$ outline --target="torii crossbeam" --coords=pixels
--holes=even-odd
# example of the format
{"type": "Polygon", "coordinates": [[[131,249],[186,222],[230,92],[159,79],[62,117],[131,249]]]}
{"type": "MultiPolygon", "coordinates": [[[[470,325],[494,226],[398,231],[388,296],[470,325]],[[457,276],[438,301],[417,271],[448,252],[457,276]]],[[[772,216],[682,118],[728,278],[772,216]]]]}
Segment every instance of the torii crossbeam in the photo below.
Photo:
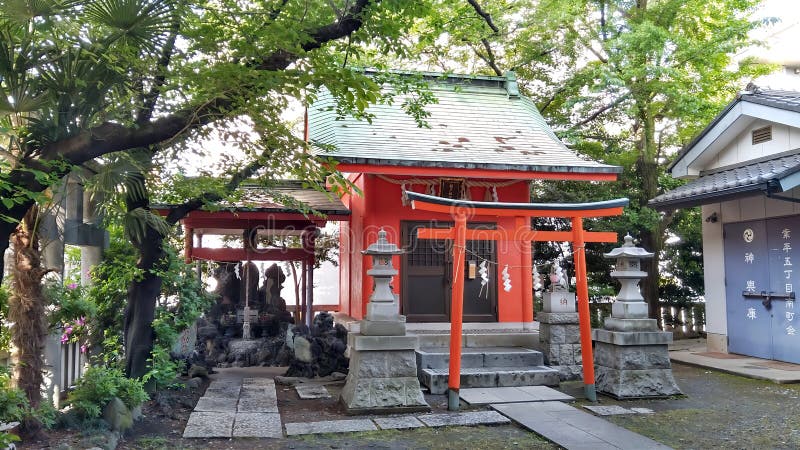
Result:
{"type": "MultiPolygon", "coordinates": [[[[630,200],[623,198],[601,202],[564,204],[479,202],[451,199],[406,191],[407,198],[411,201],[411,207],[418,210],[449,214],[455,219],[454,227],[447,229],[419,228],[418,239],[440,239],[453,240],[453,280],[451,300],[451,314],[448,409],[457,411],[459,403],[464,278],[460,262],[464,260],[467,238],[500,241],[514,241],[520,245],[520,264],[523,274],[532,274],[531,241],[572,242],[576,275],[579,322],[581,341],[584,387],[587,399],[596,401],[587,277],[584,242],[617,242],[617,234],[613,232],[592,232],[583,230],[583,218],[621,215],[630,200]],[[516,217],[516,226],[512,236],[505,230],[467,230],[467,219],[475,215],[516,217]],[[572,226],[572,231],[540,231],[531,229],[529,220],[534,217],[570,218],[572,226]]],[[[533,289],[531,276],[523,276],[521,282],[523,294],[523,322],[528,326],[533,322],[533,289]]]]}

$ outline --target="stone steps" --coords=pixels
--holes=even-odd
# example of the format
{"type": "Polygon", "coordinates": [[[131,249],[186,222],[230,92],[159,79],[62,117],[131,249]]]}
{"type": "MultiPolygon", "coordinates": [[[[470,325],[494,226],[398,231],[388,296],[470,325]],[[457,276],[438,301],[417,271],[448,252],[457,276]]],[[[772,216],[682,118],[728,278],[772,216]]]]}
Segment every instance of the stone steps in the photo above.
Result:
{"type": "MultiPolygon", "coordinates": [[[[535,386],[540,385],[559,386],[559,374],[557,370],[542,366],[528,366],[520,367],[489,367],[461,368],[460,387],[465,388],[535,386]]],[[[441,369],[427,368],[420,371],[420,381],[430,389],[431,394],[443,394],[447,392],[449,377],[448,368],[441,369]]]]}
{"type": "MultiPolygon", "coordinates": [[[[466,347],[462,349],[460,386],[464,388],[533,386],[540,385],[557,386],[559,382],[559,371],[543,366],[543,353],[523,347],[466,347]]],[[[444,394],[447,390],[450,355],[448,349],[437,347],[423,347],[416,351],[418,375],[421,383],[429,388],[432,394],[444,394]]]]}
{"type": "MultiPolygon", "coordinates": [[[[487,333],[465,332],[462,336],[462,348],[512,347],[538,348],[539,344],[539,332],[523,332],[518,332],[487,333]]],[[[418,338],[418,348],[449,348],[450,342],[450,336],[449,332],[437,333],[416,333],[408,332],[409,336],[413,334],[418,338]]]]}

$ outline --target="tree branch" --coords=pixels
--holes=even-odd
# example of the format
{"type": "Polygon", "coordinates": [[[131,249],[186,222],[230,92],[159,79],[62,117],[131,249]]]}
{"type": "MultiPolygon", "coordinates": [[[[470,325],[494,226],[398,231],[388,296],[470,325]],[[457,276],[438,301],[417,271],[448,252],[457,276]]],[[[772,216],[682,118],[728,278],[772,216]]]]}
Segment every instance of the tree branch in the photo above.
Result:
{"type": "Polygon", "coordinates": [[[500,32],[499,28],[495,25],[492,18],[490,14],[484,11],[480,5],[476,0],[468,0],[468,2],[473,8],[478,15],[482,17],[495,34],[499,34],[500,32]]]}
{"type": "Polygon", "coordinates": [[[609,104],[606,105],[594,112],[584,119],[570,127],[570,130],[576,129],[593,121],[601,115],[607,111],[614,108],[620,104],[629,97],[629,94],[624,94],[609,104]]]}
{"type": "MultiPolygon", "coordinates": [[[[226,117],[235,104],[230,97],[222,95],[199,104],[181,109],[163,118],[129,127],[113,122],[106,122],[59,141],[42,146],[39,158],[20,158],[21,169],[12,170],[8,175],[8,181],[22,190],[39,192],[48,187],[39,182],[27,168],[46,168],[52,175],[65,176],[72,168],[67,166],[80,165],[105,154],[137,148],[143,148],[170,140],[189,130],[198,128],[226,117]],[[51,163],[60,161],[68,163],[53,167],[51,163]]],[[[363,26],[363,12],[373,3],[380,0],[356,0],[339,20],[309,31],[310,39],[300,45],[303,51],[307,52],[320,48],[327,43],[349,35],[363,26]]],[[[255,68],[260,71],[282,71],[302,56],[283,50],[277,50],[264,57],[255,68]]],[[[19,220],[33,202],[25,201],[10,208],[0,204],[0,214],[19,220]]]]}
{"type": "Polygon", "coordinates": [[[156,65],[156,74],[149,92],[144,95],[142,99],[142,105],[137,115],[136,124],[144,124],[151,120],[155,104],[161,93],[161,90],[165,83],[168,69],[171,59],[175,49],[175,43],[180,27],[180,20],[176,18],[173,23],[170,30],[170,34],[162,50],[162,53],[156,65]]]}
{"type": "Polygon", "coordinates": [[[495,56],[488,40],[484,38],[481,41],[487,54],[484,54],[477,49],[471,45],[470,46],[478,57],[482,60],[494,71],[497,76],[503,76],[503,73],[497,65],[496,63],[495,56]]]}

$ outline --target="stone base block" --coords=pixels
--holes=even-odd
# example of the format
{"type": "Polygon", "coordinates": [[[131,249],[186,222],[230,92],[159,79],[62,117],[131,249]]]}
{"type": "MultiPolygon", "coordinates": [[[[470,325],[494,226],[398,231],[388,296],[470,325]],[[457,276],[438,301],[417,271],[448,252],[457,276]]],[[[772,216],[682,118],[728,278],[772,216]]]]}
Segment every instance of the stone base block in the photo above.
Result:
{"type": "Polygon", "coordinates": [[[423,397],[417,375],[415,354],[413,348],[404,350],[389,350],[363,351],[351,349],[350,369],[340,398],[348,413],[354,414],[385,412],[389,413],[419,411],[427,411],[431,409],[423,397]]]}
{"type": "Polygon", "coordinates": [[[576,294],[566,291],[555,291],[553,292],[544,292],[543,297],[543,311],[549,313],[576,313],[576,294]]]}
{"type": "Polygon", "coordinates": [[[580,344],[549,344],[544,349],[543,353],[545,356],[545,364],[552,366],[561,365],[582,365],[582,352],[580,344]]]}
{"type": "Polygon", "coordinates": [[[596,365],[607,367],[620,370],[670,369],[671,365],[668,350],[667,344],[651,345],[644,345],[622,346],[610,344],[602,342],[596,342],[594,352],[594,361],[596,365]]]}
{"type": "Polygon", "coordinates": [[[672,342],[672,333],[656,331],[652,332],[640,331],[625,332],[600,329],[592,329],[592,337],[594,341],[608,343],[616,345],[647,345],[668,344],[672,342]]]}
{"type": "Polygon", "coordinates": [[[598,391],[612,396],[619,399],[666,397],[681,394],[680,390],[674,380],[671,369],[623,370],[595,365],[596,388],[598,391]]]}
{"type": "Polygon", "coordinates": [[[352,351],[372,351],[395,350],[414,350],[417,345],[417,336],[369,336],[358,333],[350,333],[348,336],[348,345],[352,351]]]}
{"type": "Polygon", "coordinates": [[[551,368],[558,371],[560,381],[574,381],[583,379],[583,370],[582,365],[558,365],[556,366],[551,366],[551,368]]]}
{"type": "Polygon", "coordinates": [[[536,320],[540,321],[540,329],[542,324],[579,324],[579,317],[577,312],[541,312],[536,315],[536,320]]]}
{"type": "Polygon", "coordinates": [[[624,319],[644,319],[648,318],[649,310],[648,304],[642,301],[632,301],[634,302],[618,300],[612,304],[612,317],[624,319]]]}
{"type": "Polygon", "coordinates": [[[653,332],[658,331],[658,327],[656,319],[649,319],[645,318],[641,319],[622,319],[611,317],[605,320],[604,325],[604,329],[612,331],[624,331],[622,332],[638,331],[653,332]]]}
{"type": "Polygon", "coordinates": [[[539,341],[551,344],[574,344],[580,342],[580,330],[578,324],[558,324],[540,323],[539,341]]]}
{"type": "Polygon", "coordinates": [[[362,335],[375,336],[405,336],[406,332],[406,324],[405,320],[400,321],[398,320],[385,321],[381,320],[368,320],[366,319],[361,321],[360,328],[360,332],[362,335]]]}

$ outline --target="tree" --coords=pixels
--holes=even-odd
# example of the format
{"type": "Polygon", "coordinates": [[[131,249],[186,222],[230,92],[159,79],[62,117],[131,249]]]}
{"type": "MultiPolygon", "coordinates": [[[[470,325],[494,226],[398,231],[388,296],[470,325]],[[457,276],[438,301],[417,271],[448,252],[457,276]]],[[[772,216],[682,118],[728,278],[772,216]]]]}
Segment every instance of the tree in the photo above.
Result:
{"type": "Polygon", "coordinates": [[[311,104],[322,85],[339,99],[340,111],[363,116],[368,105],[380,99],[379,84],[347,65],[375,54],[407,55],[406,33],[417,20],[448,1],[352,0],[293,2],[278,0],[265,2],[153,0],[45,1],[9,0],[0,2],[3,13],[0,28],[6,37],[0,57],[0,98],[11,100],[3,105],[3,169],[0,173],[0,218],[0,251],[8,248],[8,237],[40,194],[75,167],[101,157],[110,168],[102,171],[124,181],[121,200],[132,240],[139,251],[138,267],[146,275],[131,284],[126,318],[127,374],[139,377],[146,369],[146,360],[152,344],[151,318],[161,282],[157,272],[165,233],[189,212],[227,196],[247,177],[258,176],[267,182],[278,174],[300,174],[322,180],[331,172],[332,162],[312,158],[303,141],[295,137],[280,117],[292,97],[311,104]],[[151,191],[160,188],[163,162],[191,148],[194,141],[212,132],[236,141],[246,159],[226,168],[229,180],[206,190],[197,188],[161,221],[150,212],[151,191]],[[242,122],[253,128],[253,133],[240,131],[242,122]]]}
{"type": "MultiPolygon", "coordinates": [[[[476,45],[466,36],[456,33],[449,42],[423,43],[445,52],[464,64],[482,63],[485,72],[499,74],[507,70],[515,70],[525,92],[536,100],[540,110],[565,141],[595,158],[624,166],[617,191],[633,200],[622,222],[630,228],[620,230],[635,233],[642,246],[661,256],[666,235],[671,232],[672,214],[660,214],[646,205],[663,189],[659,184],[666,163],[677,148],[683,146],[720,111],[747,79],[767,72],[770,68],[746,61],[730,68],[732,55],[752,43],[748,33],[760,24],[749,19],[749,15],[760,2],[756,0],[585,0],[569,2],[520,2],[488,1],[480,3],[469,1],[485,20],[476,45]]],[[[648,268],[648,277],[643,284],[643,295],[650,300],[650,316],[658,316],[659,275],[657,258],[648,268]]],[[[595,195],[609,191],[592,186],[595,195]]]]}

